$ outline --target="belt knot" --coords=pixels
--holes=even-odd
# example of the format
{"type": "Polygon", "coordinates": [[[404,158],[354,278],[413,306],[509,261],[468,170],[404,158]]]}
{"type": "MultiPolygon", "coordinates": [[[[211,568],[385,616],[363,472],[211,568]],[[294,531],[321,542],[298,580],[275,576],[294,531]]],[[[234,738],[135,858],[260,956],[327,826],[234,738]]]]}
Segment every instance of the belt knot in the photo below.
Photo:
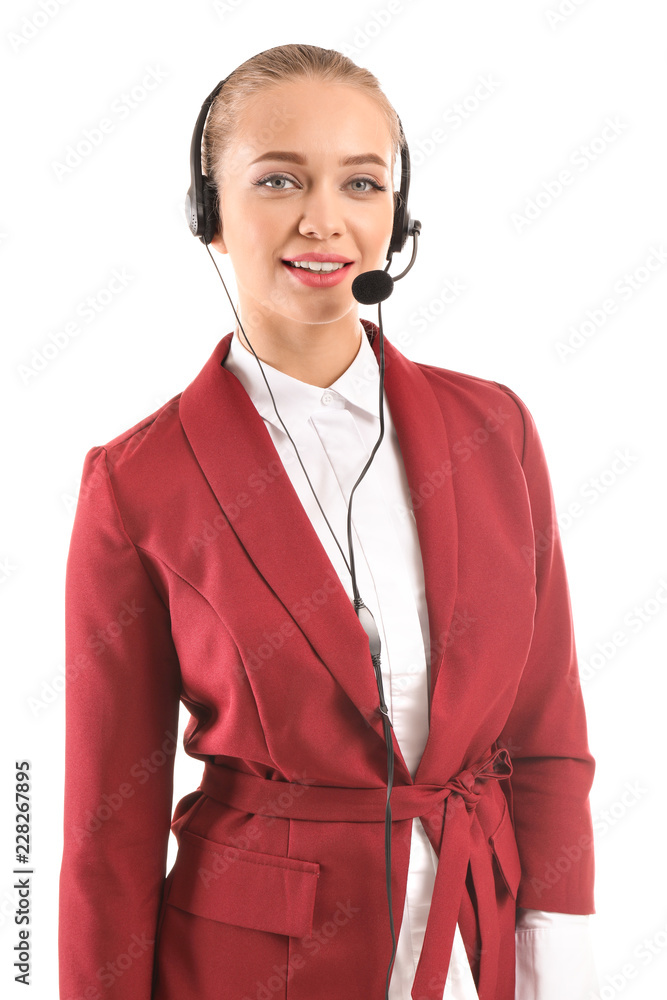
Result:
{"type": "Polygon", "coordinates": [[[474,809],[482,794],[484,781],[489,778],[501,778],[510,776],[513,769],[508,751],[504,748],[500,748],[481,762],[478,766],[464,769],[446,783],[445,787],[449,788],[451,792],[459,795],[464,801],[468,810],[474,809]]]}

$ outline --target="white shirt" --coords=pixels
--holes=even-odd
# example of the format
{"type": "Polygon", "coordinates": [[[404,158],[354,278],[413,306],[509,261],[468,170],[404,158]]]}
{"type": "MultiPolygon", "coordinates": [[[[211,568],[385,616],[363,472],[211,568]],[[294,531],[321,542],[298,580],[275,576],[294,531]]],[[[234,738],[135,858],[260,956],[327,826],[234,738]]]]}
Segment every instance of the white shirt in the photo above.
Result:
{"type": "MultiPolygon", "coordinates": [[[[383,439],[352,500],[352,529],[356,579],[360,595],[374,617],[381,641],[381,669],[384,692],[394,733],[413,779],[427,741],[430,641],[421,552],[403,460],[385,393],[383,439]]],[[[262,361],[262,366],[280,414],[296,447],[328,520],[349,564],[347,537],[347,510],[351,491],[367,461],[380,432],[378,362],[361,322],[360,348],[352,364],[328,389],[297,380],[262,361]]],[[[517,907],[515,1000],[586,1000],[600,989],[594,962],[588,915],[562,914],[517,907]]],[[[311,490],[292,445],[279,420],[256,358],[237,327],[224,366],[239,379],[263,419],[295,490],[351,600],[353,595],[350,573],[311,490]]],[[[418,816],[413,821],[405,907],[389,989],[389,1000],[409,1000],[424,937],[438,860],[418,816]]],[[[458,925],[442,1000],[479,1000],[458,925]]]]}

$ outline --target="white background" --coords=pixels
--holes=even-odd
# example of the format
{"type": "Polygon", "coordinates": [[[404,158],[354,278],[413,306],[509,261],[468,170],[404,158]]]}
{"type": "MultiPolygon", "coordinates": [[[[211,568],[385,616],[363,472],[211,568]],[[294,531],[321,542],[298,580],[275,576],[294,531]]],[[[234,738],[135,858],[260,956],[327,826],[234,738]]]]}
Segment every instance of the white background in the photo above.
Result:
{"type": "MultiPolygon", "coordinates": [[[[203,99],[235,66],[262,49],[288,42],[308,42],[343,51],[375,73],[402,120],[413,159],[410,208],[423,225],[417,264],[383,307],[384,334],[409,358],[503,382],[520,394],[535,418],[549,462],[568,571],[591,750],[598,764],[591,799],[596,831],[596,915],[591,918],[604,1000],[662,997],[667,979],[664,764],[666,552],[665,539],[665,298],[667,268],[665,7],[657,0],[529,0],[436,2],[432,0],[279,4],[272,0],[202,2],[27,0],[2,6],[2,180],[0,224],[3,330],[2,530],[0,544],[5,700],[0,767],[0,972],[6,996],[26,996],[13,980],[13,775],[15,758],[30,758],[33,772],[33,999],[57,996],[57,896],[62,834],[65,701],[63,692],[65,563],[84,454],[126,430],[187,386],[234,323],[231,308],[203,245],[187,229],[183,210],[192,130],[203,99]],[[59,178],[57,166],[107,116],[114,130],[59,178]],[[116,109],[151,70],[159,81],[124,115],[116,109]],[[125,273],[129,284],[105,304],[105,291],[115,269],[125,273]],[[76,311],[89,295],[102,307],[91,323],[76,311]],[[55,350],[53,339],[75,320],[79,332],[55,350]],[[449,282],[463,289],[452,303],[442,302],[449,282]],[[566,169],[573,182],[557,190],[557,178],[566,169]],[[420,308],[429,316],[422,329],[414,324],[420,308]],[[578,329],[579,345],[559,354],[578,329]],[[605,315],[602,303],[612,298],[616,312],[605,315]]],[[[178,749],[174,801],[198,785],[202,767],[178,749]]],[[[231,292],[234,286],[229,257],[216,256],[231,292]]],[[[409,261],[410,242],[391,268],[397,274],[409,261]]],[[[360,314],[377,322],[377,308],[360,306],[360,314]]]]}

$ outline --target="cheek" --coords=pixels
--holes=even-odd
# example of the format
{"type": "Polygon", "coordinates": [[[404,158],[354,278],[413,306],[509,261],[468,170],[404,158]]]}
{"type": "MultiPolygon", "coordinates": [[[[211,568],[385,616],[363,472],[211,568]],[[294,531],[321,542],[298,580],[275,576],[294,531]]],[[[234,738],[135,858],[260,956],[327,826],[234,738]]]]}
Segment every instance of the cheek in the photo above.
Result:
{"type": "Polygon", "coordinates": [[[259,269],[268,266],[272,260],[277,259],[286,244],[285,224],[269,213],[236,211],[234,222],[234,242],[246,261],[253,263],[259,269]]]}
{"type": "Polygon", "coordinates": [[[236,193],[230,189],[221,205],[221,211],[224,227],[224,234],[231,248],[235,247],[238,252],[245,252],[249,249],[263,245],[266,240],[266,236],[271,227],[270,221],[253,200],[244,198],[242,193],[236,193]]]}
{"type": "Polygon", "coordinates": [[[393,203],[387,203],[377,207],[377,211],[371,213],[361,222],[357,223],[360,232],[368,242],[374,245],[380,245],[388,240],[392,232],[394,214],[393,203]]]}

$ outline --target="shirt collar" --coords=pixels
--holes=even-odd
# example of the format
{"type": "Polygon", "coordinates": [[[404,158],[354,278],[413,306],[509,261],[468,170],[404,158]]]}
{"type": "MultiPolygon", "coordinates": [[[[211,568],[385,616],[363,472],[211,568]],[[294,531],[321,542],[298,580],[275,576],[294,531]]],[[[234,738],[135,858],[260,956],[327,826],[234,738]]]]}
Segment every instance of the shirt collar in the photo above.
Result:
{"type": "MultiPolygon", "coordinates": [[[[364,327],[360,322],[361,342],[357,355],[345,372],[329,387],[324,388],[303,382],[277,369],[265,362],[261,362],[278,410],[288,426],[306,422],[314,411],[323,411],[322,397],[326,392],[339,394],[347,408],[355,407],[378,420],[379,394],[379,372],[378,363],[364,327]]],[[[224,364],[225,368],[233,373],[239,379],[261,416],[279,429],[283,429],[275,411],[273,403],[255,356],[239,339],[239,328],[237,323],[224,364]]]]}

